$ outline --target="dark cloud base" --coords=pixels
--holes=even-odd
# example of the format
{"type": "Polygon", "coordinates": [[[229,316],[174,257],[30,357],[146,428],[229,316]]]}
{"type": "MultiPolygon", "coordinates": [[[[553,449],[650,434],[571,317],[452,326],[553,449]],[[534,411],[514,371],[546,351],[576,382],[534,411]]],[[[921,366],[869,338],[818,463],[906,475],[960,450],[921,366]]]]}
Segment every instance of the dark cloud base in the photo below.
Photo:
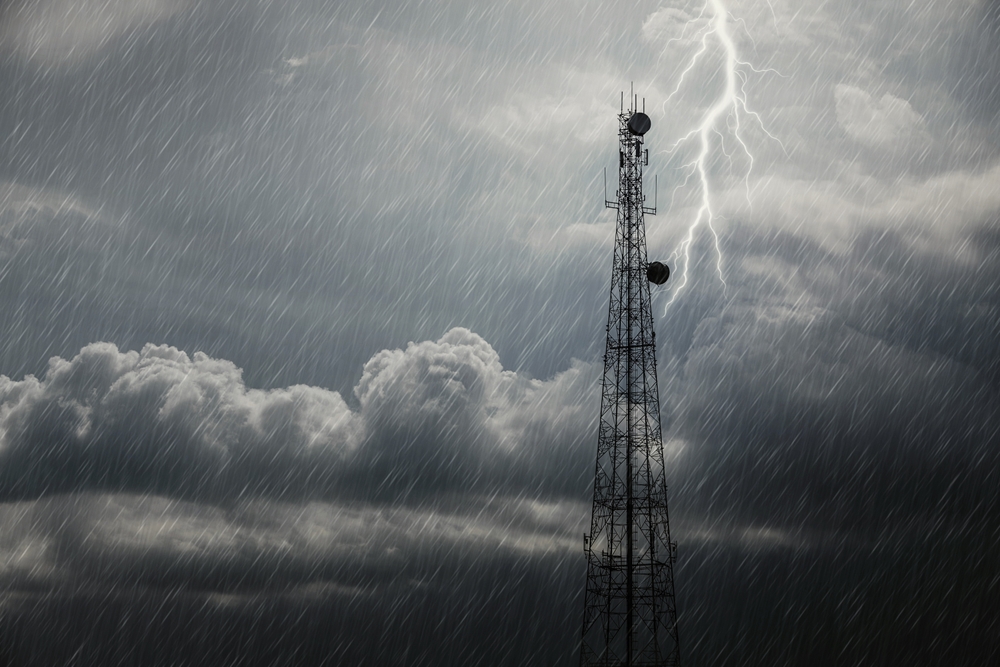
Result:
{"type": "Polygon", "coordinates": [[[224,600],[177,589],[107,590],[97,592],[22,598],[16,610],[7,609],[0,620],[5,652],[0,655],[13,665],[106,665],[129,664],[154,665],[386,665],[555,664],[572,651],[583,572],[577,559],[519,560],[486,557],[473,566],[429,570],[426,577],[377,588],[307,593],[272,594],[224,600]]]}
{"type": "MultiPolygon", "coordinates": [[[[582,556],[565,558],[515,559],[489,558],[455,569],[431,571],[426,577],[376,588],[332,591],[318,595],[270,592],[235,598],[213,597],[182,589],[105,589],[100,592],[10,596],[0,618],[2,664],[31,666],[190,665],[575,665],[584,566],[582,556]]],[[[685,665],[985,665],[1000,657],[1000,621],[992,607],[1000,591],[1000,545],[995,534],[988,542],[968,535],[960,538],[936,536],[893,549],[845,544],[824,550],[753,550],[707,546],[682,552],[677,575],[683,657],[685,665]]]]}
{"type": "Polygon", "coordinates": [[[820,551],[749,554],[734,550],[699,549],[687,554],[678,575],[682,638],[687,665],[983,665],[1000,656],[1000,619],[992,609],[1000,589],[1000,544],[995,533],[987,544],[980,534],[970,532],[958,539],[934,533],[896,546],[861,546],[848,543],[820,551]]]}

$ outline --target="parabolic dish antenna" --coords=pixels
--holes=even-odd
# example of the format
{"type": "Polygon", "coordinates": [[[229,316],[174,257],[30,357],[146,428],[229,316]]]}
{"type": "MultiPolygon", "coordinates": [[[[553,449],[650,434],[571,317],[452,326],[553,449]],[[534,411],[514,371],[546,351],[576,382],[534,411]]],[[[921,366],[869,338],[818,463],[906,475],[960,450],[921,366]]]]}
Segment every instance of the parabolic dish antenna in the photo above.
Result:
{"type": "Polygon", "coordinates": [[[662,285],[667,282],[670,272],[668,266],[655,260],[647,265],[647,279],[652,283],[658,285],[662,285]]]}
{"type": "Polygon", "coordinates": [[[634,135],[641,136],[648,132],[651,126],[651,120],[645,113],[639,112],[635,112],[630,118],[627,124],[629,132],[634,135]]]}

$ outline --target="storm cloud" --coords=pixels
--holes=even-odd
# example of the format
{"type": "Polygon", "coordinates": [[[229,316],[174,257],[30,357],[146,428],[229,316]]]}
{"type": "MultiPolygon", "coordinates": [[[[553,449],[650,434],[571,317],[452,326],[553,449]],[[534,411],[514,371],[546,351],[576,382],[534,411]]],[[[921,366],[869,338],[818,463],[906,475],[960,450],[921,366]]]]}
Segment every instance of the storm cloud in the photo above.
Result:
{"type": "Polygon", "coordinates": [[[703,200],[688,168],[696,148],[678,143],[712,104],[723,82],[722,53],[710,39],[701,62],[679,83],[709,22],[701,3],[423,2],[16,0],[0,4],[0,440],[0,661],[15,664],[575,664],[585,568],[581,540],[589,515],[615,212],[603,209],[601,174],[618,164],[615,115],[631,81],[651,118],[649,175],[658,177],[657,215],[645,218],[650,257],[671,264],[672,281],[652,291],[672,527],[680,547],[676,576],[684,664],[988,664],[1000,654],[995,601],[1000,590],[1000,239],[999,4],[990,0],[725,1],[749,111],[739,128],[747,153],[727,135],[707,164],[717,241],[702,227],[684,258],[677,250],[703,200]]]}
{"type": "Polygon", "coordinates": [[[0,375],[0,468],[5,496],[13,498],[91,489],[120,490],[214,499],[266,496],[322,497],[341,496],[402,496],[413,490],[521,488],[535,484],[560,491],[587,480],[560,475],[556,462],[578,450],[591,425],[584,408],[595,395],[594,372],[581,363],[545,383],[504,370],[495,351],[480,337],[465,329],[453,329],[439,339],[381,352],[366,363],[352,398],[358,407],[351,409],[338,392],[302,385],[270,390],[247,389],[235,364],[199,353],[190,356],[172,347],[147,345],[140,351],[121,352],[109,343],[92,343],[71,359],[52,358],[44,377],[13,381],[0,375]]]}

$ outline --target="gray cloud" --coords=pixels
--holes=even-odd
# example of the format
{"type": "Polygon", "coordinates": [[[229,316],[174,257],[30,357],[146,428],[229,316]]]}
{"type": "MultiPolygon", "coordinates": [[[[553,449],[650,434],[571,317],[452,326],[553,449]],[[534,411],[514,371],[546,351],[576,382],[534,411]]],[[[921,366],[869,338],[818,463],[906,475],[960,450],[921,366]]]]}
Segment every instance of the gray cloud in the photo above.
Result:
{"type": "Polygon", "coordinates": [[[907,101],[885,93],[877,102],[870,94],[855,87],[839,83],[835,89],[836,106],[838,120],[848,135],[857,140],[872,146],[883,146],[908,145],[915,140],[920,141],[920,133],[923,128],[923,119],[907,101]]]}
{"type": "MultiPolygon", "coordinates": [[[[116,465],[104,460],[81,485],[145,486],[191,494],[211,479],[256,480],[247,493],[270,493],[304,473],[300,460],[318,461],[316,487],[389,492],[511,481],[552,491],[586,487],[587,473],[557,471],[543,452],[590,435],[594,406],[553,409],[521,429],[508,426],[528,412],[518,393],[530,372],[552,377],[571,357],[598,358],[610,234],[588,191],[606,158],[599,115],[612,112],[622,70],[660,55],[666,39],[677,36],[677,12],[599,10],[608,22],[580,18],[576,36],[531,20],[532,13],[505,8],[464,15],[348,6],[327,15],[308,3],[288,5],[286,21],[268,7],[204,5],[138,44],[109,43],[75,74],[4,64],[21,96],[1,107],[10,132],[5,202],[3,300],[14,316],[5,320],[4,370],[40,374],[53,353],[68,358],[91,340],[112,340],[123,349],[160,339],[235,361],[253,386],[270,387],[301,381],[338,389],[365,436],[343,460],[302,444],[312,432],[304,407],[269,408],[286,420],[271,436],[243,415],[218,427],[246,445],[218,445],[192,422],[142,437],[180,445],[137,456],[142,471],[106,473],[116,465]],[[433,373],[434,343],[421,343],[399,368],[388,357],[368,398],[350,396],[360,365],[379,349],[448,329],[458,322],[481,333],[520,374],[512,383],[473,350],[458,364],[463,390],[456,394],[433,373]],[[508,45],[487,39],[498,27],[545,41],[546,48],[499,60],[508,45]],[[578,58],[596,44],[603,45],[596,63],[578,58]],[[526,441],[557,443],[549,447],[514,447],[526,441]],[[146,475],[176,469],[175,480],[146,475]]],[[[746,372],[759,383],[771,382],[762,369],[801,381],[794,364],[742,349],[737,337],[774,336],[793,346],[847,345],[836,363],[864,389],[864,364],[876,346],[886,378],[917,378],[929,358],[941,357],[940,385],[956,386],[943,405],[965,394],[964,363],[994,378],[995,304],[989,299],[991,218],[996,213],[994,138],[979,126],[951,126],[955,106],[942,69],[927,68],[927,39],[958,40],[979,15],[936,3],[902,13],[890,3],[767,7],[734,2],[731,8],[757,40],[755,58],[781,72],[749,81],[753,105],[789,149],[756,134],[751,210],[741,181],[717,193],[733,288],[747,308],[720,314],[726,299],[709,271],[700,278],[708,286],[659,325],[666,354],[703,404],[729,401],[724,391],[702,392],[707,377],[724,384],[732,357],[747,356],[746,372]],[[881,100],[919,110],[931,154],[916,176],[906,155],[844,143],[845,127],[853,127],[860,144],[877,142],[908,124],[889,122],[869,137],[856,117],[838,124],[837,83],[872,113],[881,100]],[[701,347],[713,338],[705,318],[734,328],[715,362],[701,347]],[[776,308],[768,299],[783,279],[799,290],[776,308]],[[753,318],[776,318],[774,329],[757,330],[753,318]],[[778,250],[759,247],[772,233],[781,236],[778,250]],[[943,147],[976,141],[978,153],[943,147]],[[984,265],[984,281],[969,277],[984,265]]],[[[676,58],[658,59],[646,82],[658,145],[666,147],[714,83],[710,75],[677,109],[661,107],[688,44],[679,41],[676,58]]],[[[653,249],[666,255],[684,231],[689,210],[680,196],[675,209],[648,221],[653,249]]],[[[718,446],[677,398],[679,437],[689,455],[718,446]]],[[[864,390],[904,399],[905,410],[926,411],[928,401],[887,381],[864,390]]],[[[812,409],[816,402],[784,400],[768,407],[783,415],[812,409]]],[[[75,411],[46,407],[66,423],[54,428],[71,442],[75,411]]],[[[833,370],[810,371],[821,387],[837,385],[833,370]]],[[[753,403],[752,386],[733,381],[733,395],[753,403]]],[[[656,167],[677,178],[662,153],[656,167]]],[[[309,403],[304,395],[286,399],[291,406],[309,403]]],[[[744,32],[736,31],[742,49],[752,47],[744,32]]]]}
{"type": "MultiPolygon", "coordinates": [[[[660,175],[660,217],[647,219],[651,254],[666,259],[686,231],[701,193],[681,190],[666,208],[690,157],[667,150],[709,102],[719,81],[716,57],[667,100],[695,44],[681,25],[701,4],[297,2],[101,2],[6,2],[0,17],[0,236],[0,371],[6,373],[0,479],[4,630],[20,651],[11,663],[140,664],[153,644],[165,651],[146,662],[304,664],[347,654],[343,661],[557,663],[571,656],[579,622],[580,540],[593,464],[598,376],[614,220],[601,206],[601,169],[615,165],[614,118],[620,90],[633,80],[653,119],[650,174],[660,175]]],[[[995,1],[727,1],[739,50],[764,72],[745,71],[749,103],[785,149],[750,120],[743,126],[754,168],[730,140],[711,170],[728,289],[717,280],[708,236],[694,243],[690,290],[664,313],[671,286],[655,294],[673,524],[682,546],[677,576],[686,663],[822,664],[826,662],[989,664],[986,647],[995,646],[997,411],[1000,335],[995,1]]]]}
{"type": "MultiPolygon", "coordinates": [[[[98,664],[135,650],[128,623],[108,634],[99,626],[122,613],[141,623],[146,638],[177,632],[179,638],[156,648],[155,653],[200,664],[222,658],[219,650],[241,634],[243,621],[262,617],[270,619],[245,636],[256,636],[249,647],[242,638],[223,652],[250,666],[290,651],[297,657],[394,655],[411,647],[431,655],[443,645],[495,642],[482,623],[501,619],[512,602],[535,611],[541,639],[565,634],[552,629],[553,589],[575,588],[580,506],[512,498],[466,499],[416,509],[356,504],[248,502],[224,508],[143,496],[81,494],[0,505],[0,580],[5,588],[0,598],[0,623],[8,633],[0,655],[54,663],[65,645],[74,644],[80,664],[98,664]],[[42,627],[58,632],[65,641],[36,644],[33,634],[42,627]],[[458,604],[465,613],[446,625],[438,620],[453,613],[458,604]],[[292,635],[274,628],[297,617],[292,635]],[[209,632],[198,641],[189,639],[202,625],[209,632]],[[377,641],[384,630],[397,638],[389,643],[377,641]],[[151,612],[159,620],[146,625],[151,612]]],[[[557,605],[575,618],[569,599],[557,605]]],[[[565,650],[560,642],[548,651],[560,656],[565,650]]]]}
{"type": "Polygon", "coordinates": [[[187,6],[188,0],[16,0],[4,6],[0,17],[0,41],[6,46],[11,46],[21,56],[48,66],[58,66],[77,63],[100,52],[112,40],[176,14],[187,6]]]}
{"type": "MultiPolygon", "coordinates": [[[[102,583],[236,593],[266,589],[281,592],[315,584],[373,594],[390,585],[410,586],[441,566],[468,567],[468,561],[490,556],[509,559],[565,556],[576,551],[578,526],[586,511],[582,503],[551,503],[515,498],[466,498],[462,503],[445,501],[417,508],[319,502],[294,504],[258,500],[239,503],[223,508],[153,496],[118,494],[56,496],[32,503],[8,503],[0,507],[0,524],[5,528],[0,543],[0,578],[8,589],[26,591],[43,589],[86,590],[102,583]]],[[[309,596],[308,588],[297,592],[309,596]]]]}
{"type": "MultiPolygon", "coordinates": [[[[751,300],[736,298],[707,318],[679,309],[668,312],[661,329],[676,332],[663,373],[669,436],[684,453],[672,475],[681,503],[714,516],[754,517],[772,524],[871,534],[910,522],[993,521],[1000,507],[996,476],[1000,461],[995,444],[1000,428],[998,368],[994,353],[1000,324],[995,286],[1000,276],[1000,256],[988,224],[960,232],[969,255],[956,258],[914,251],[905,228],[857,234],[846,253],[780,231],[763,238],[746,231],[739,264],[730,264],[731,275],[756,296],[751,300]]],[[[693,301],[707,297],[696,291],[693,301]]]]}
{"type": "Polygon", "coordinates": [[[272,390],[247,389],[235,364],[199,353],[190,356],[172,347],[147,345],[139,352],[122,352],[107,342],[89,345],[71,360],[52,358],[44,377],[13,381],[0,375],[0,474],[7,497],[22,497],[86,489],[134,490],[186,497],[232,498],[257,496],[404,495],[416,491],[541,484],[548,489],[579,485],[579,469],[557,470],[566,455],[574,455],[591,421],[583,416],[588,397],[593,396],[593,373],[580,363],[545,383],[502,370],[497,353],[480,337],[464,329],[454,329],[435,342],[429,341],[377,354],[366,365],[354,393],[360,409],[352,410],[337,392],[302,385],[272,390]]]}

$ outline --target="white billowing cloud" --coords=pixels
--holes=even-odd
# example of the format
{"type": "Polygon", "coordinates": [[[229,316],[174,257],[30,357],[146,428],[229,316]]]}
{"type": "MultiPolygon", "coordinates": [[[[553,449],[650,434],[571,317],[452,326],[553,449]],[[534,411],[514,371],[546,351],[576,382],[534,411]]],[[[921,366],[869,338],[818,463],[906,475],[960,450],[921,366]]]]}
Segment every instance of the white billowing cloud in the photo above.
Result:
{"type": "Polygon", "coordinates": [[[446,423],[448,429],[466,429],[481,426],[489,405],[497,405],[503,388],[517,381],[516,374],[502,369],[498,355],[486,341],[466,329],[457,328],[450,331],[439,340],[410,344],[406,350],[383,350],[365,364],[363,376],[354,390],[363,410],[370,420],[418,430],[446,423]]]}
{"type": "Polygon", "coordinates": [[[301,385],[267,391],[245,387],[240,369],[231,362],[196,353],[192,356],[169,346],[146,345],[141,351],[122,352],[110,343],[91,343],[72,359],[52,358],[44,377],[15,381],[0,375],[0,489],[6,496],[19,496],[93,488],[124,489],[184,496],[316,495],[394,493],[401,487],[433,490],[443,485],[473,486],[482,476],[487,482],[516,484],[543,473],[585,434],[589,421],[580,411],[593,387],[591,368],[579,363],[545,383],[503,369],[497,354],[487,342],[467,329],[455,328],[436,341],[409,344],[406,350],[385,350],[368,361],[355,391],[361,410],[352,410],[337,392],[301,385]]]}
{"type": "Polygon", "coordinates": [[[429,486],[474,485],[482,476],[494,483],[505,477],[526,481],[548,478],[547,486],[555,486],[575,467],[566,465],[566,455],[582,460],[580,442],[593,434],[591,414],[596,408],[595,368],[579,362],[547,381],[533,380],[503,369],[496,351],[480,336],[464,328],[454,328],[437,341],[412,342],[405,350],[386,350],[375,355],[364,367],[364,372],[354,392],[360,403],[367,436],[362,455],[371,483],[380,486],[429,486]]]}
{"type": "Polygon", "coordinates": [[[913,109],[907,101],[885,93],[879,101],[863,90],[846,84],[838,84],[835,88],[836,111],[839,124],[853,139],[870,146],[877,147],[888,146],[918,137],[925,127],[923,117],[913,109]]]}
{"type": "Polygon", "coordinates": [[[0,29],[3,42],[11,45],[23,56],[46,65],[57,65],[79,61],[99,51],[116,37],[173,15],[185,8],[189,0],[23,0],[7,12],[0,29]]]}
{"type": "Polygon", "coordinates": [[[29,376],[18,383],[0,375],[0,450],[4,459],[1,474],[8,492],[39,493],[47,489],[99,487],[150,488],[176,492],[220,491],[227,483],[238,490],[264,483],[257,471],[272,485],[297,474],[296,463],[345,460],[358,445],[362,425],[337,393],[305,385],[267,391],[246,388],[236,365],[197,352],[192,357],[172,347],[147,345],[139,352],[121,352],[111,343],[90,344],[71,360],[53,358],[42,380],[29,376]]]}

